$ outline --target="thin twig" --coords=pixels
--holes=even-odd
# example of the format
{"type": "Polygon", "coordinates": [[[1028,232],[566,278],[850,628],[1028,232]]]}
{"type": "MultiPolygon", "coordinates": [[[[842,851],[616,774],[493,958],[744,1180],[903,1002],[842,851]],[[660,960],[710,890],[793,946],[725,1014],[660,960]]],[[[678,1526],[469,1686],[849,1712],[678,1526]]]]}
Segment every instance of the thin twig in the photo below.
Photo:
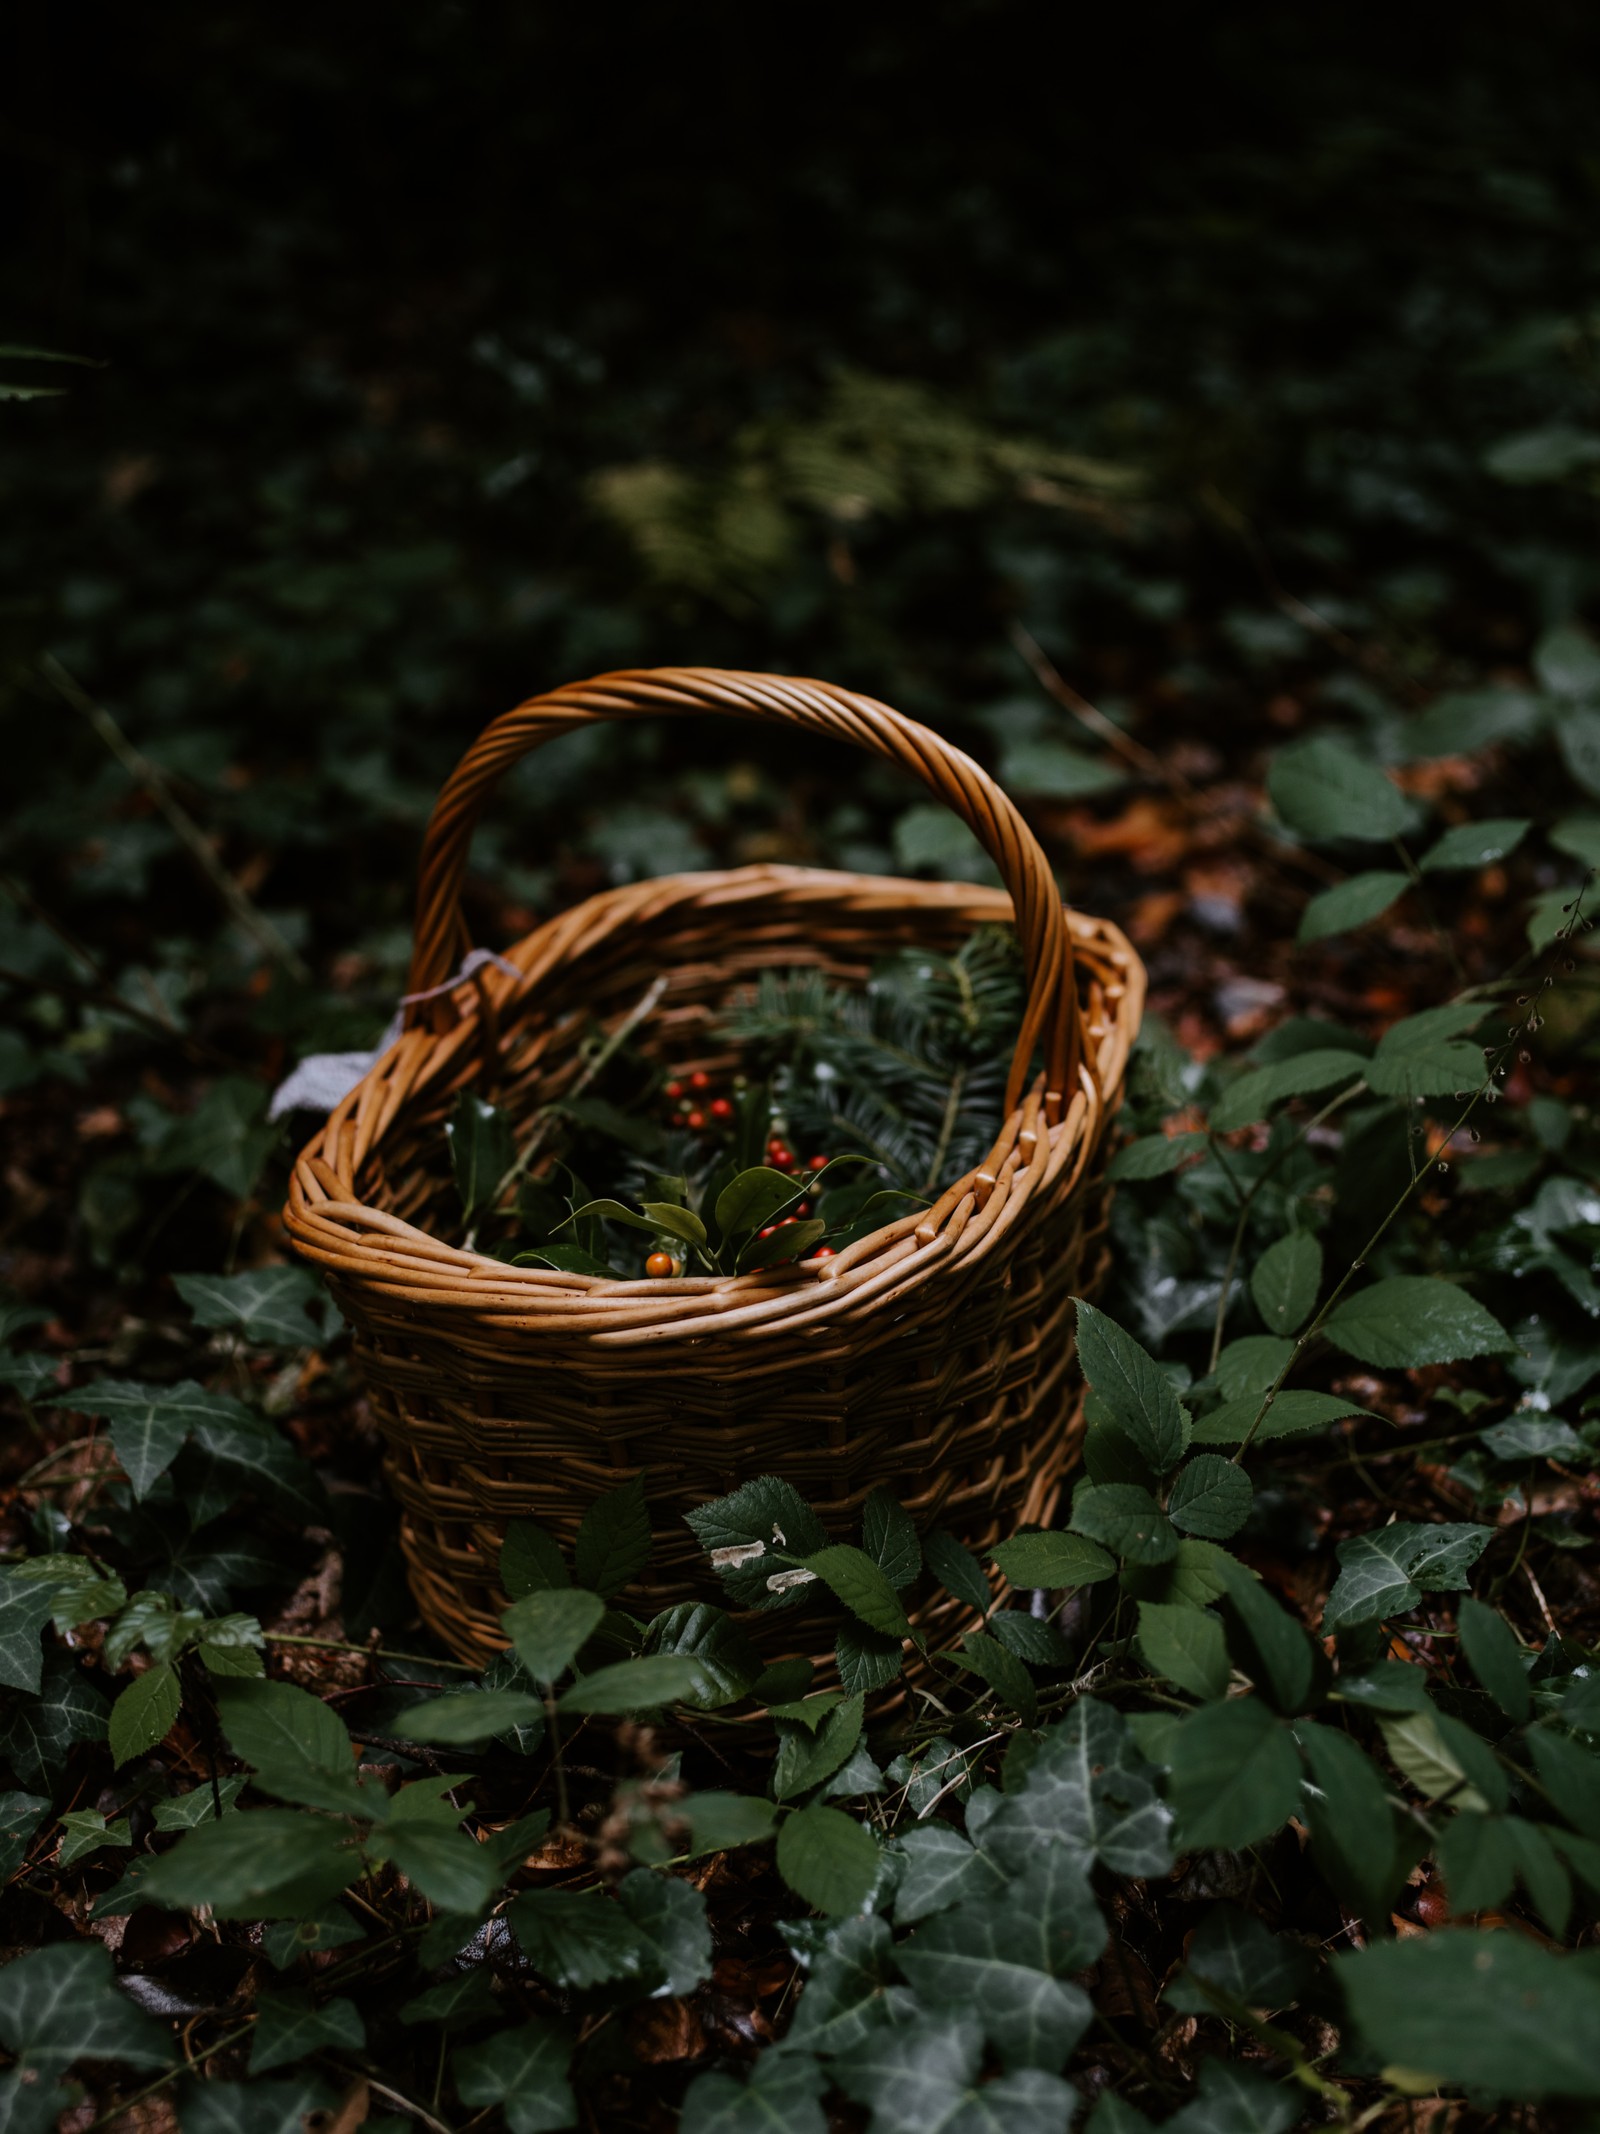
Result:
{"type": "Polygon", "coordinates": [[[312,984],[311,970],[273,923],[263,914],[218,859],[208,839],[173,792],[164,772],[130,742],[110,713],[92,699],[52,654],[42,656],[39,669],[56,693],[81,713],[99,738],[151,800],[209,880],[237,923],[300,985],[312,984]]]}

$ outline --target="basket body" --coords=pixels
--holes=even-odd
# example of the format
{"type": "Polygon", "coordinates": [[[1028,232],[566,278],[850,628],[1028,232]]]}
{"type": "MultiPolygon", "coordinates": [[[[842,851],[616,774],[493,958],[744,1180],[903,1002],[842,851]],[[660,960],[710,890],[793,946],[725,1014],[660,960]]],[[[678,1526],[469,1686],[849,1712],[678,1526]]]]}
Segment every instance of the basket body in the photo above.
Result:
{"type": "MultiPolygon", "coordinates": [[[[459,1090],[472,1086],[524,1126],[582,1072],[581,1041],[630,1019],[652,987],[657,998],[633,1042],[679,1071],[735,1065],[715,1031],[722,1009],[765,969],[810,966],[849,981],[897,946],[955,949],[977,925],[1010,922],[1014,897],[1000,889],[761,867],[669,878],[609,892],[547,923],[508,952],[518,976],[481,970],[445,997],[448,1014],[418,1019],[341,1105],[296,1165],[285,1219],[297,1249],[322,1268],[354,1335],[357,1361],[382,1438],[413,1589],[424,1618],[458,1656],[481,1665],[504,1647],[496,1563],[507,1523],[533,1517],[568,1546],[594,1496],[645,1470],[655,1545],[638,1611],[713,1596],[709,1572],[683,1514],[763,1473],[787,1479],[840,1538],[853,1531],[866,1496],[886,1484],[923,1527],[940,1523],[974,1550],[1051,1514],[1082,1424],[1069,1298],[1092,1291],[1100,1277],[1108,1132],[1143,1002],[1143,966],[1116,928],[1071,914],[1068,970],[1082,1033],[1071,1086],[1056,1094],[1039,1077],[1009,1112],[988,1159],[936,1202],[828,1259],[736,1276],[618,1282],[505,1264],[447,1241],[460,1229],[443,1128],[459,1090]]],[[[794,1648],[799,1626],[782,1610],[748,1620],[769,1659],[794,1648]]]]}

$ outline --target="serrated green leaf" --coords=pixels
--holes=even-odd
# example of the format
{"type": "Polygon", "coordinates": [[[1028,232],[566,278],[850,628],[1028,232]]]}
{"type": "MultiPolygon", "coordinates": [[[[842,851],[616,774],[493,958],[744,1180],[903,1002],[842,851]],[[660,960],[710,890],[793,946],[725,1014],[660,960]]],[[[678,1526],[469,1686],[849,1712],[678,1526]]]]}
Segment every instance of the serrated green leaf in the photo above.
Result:
{"type": "Polygon", "coordinates": [[[651,1527],[645,1500],[645,1477],[642,1473],[596,1499],[584,1514],[575,1543],[575,1573],[578,1586],[611,1600],[633,1582],[648,1562],[651,1549],[651,1527]]]}
{"type": "Polygon", "coordinates": [[[1458,1606],[1457,1621],[1463,1652],[1479,1682],[1514,1723],[1525,1724],[1533,1710],[1532,1693],[1519,1644],[1501,1614],[1468,1595],[1458,1606]]]}
{"type": "Polygon", "coordinates": [[[944,1529],[936,1529],[924,1538],[923,1551],[928,1570],[949,1593],[980,1615],[986,1614],[993,1603],[993,1596],[978,1559],[944,1529]]]}
{"type": "Polygon", "coordinates": [[[1071,1523],[1075,1530],[1100,1543],[1116,1555],[1136,1564],[1153,1564],[1169,1560],[1176,1552],[1178,1538],[1173,1526],[1148,1490],[1129,1484],[1098,1484],[1081,1482],[1074,1492],[1071,1523]]]}
{"type": "Polygon", "coordinates": [[[552,1684],[570,1667],[577,1654],[599,1626],[606,1610],[600,1595],[577,1588],[543,1588],[529,1594],[506,1610],[500,1624],[528,1673],[538,1681],[552,1684]]]}
{"type": "Polygon", "coordinates": [[[1222,1625],[1213,1615],[1191,1607],[1140,1601],[1137,1643],[1141,1656],[1152,1671],[1206,1701],[1223,1696],[1230,1674],[1222,1625]]]}
{"type": "Polygon", "coordinates": [[[897,1592],[913,1584],[922,1569],[922,1554],[913,1520],[886,1486],[879,1486],[870,1493],[863,1508],[863,1547],[897,1592]]]}
{"type": "Polygon", "coordinates": [[[786,1816],[779,1829],[777,1851],[778,1870],[791,1890],[817,1910],[836,1915],[859,1912],[875,1885],[881,1866],[880,1850],[869,1832],[849,1815],[816,1802],[786,1816]]]}
{"type": "Polygon", "coordinates": [[[1311,898],[1303,910],[1297,933],[1298,942],[1307,945],[1365,926],[1388,910],[1410,886],[1410,879],[1403,871],[1373,870],[1358,873],[1311,898]]]}
{"type": "Polygon", "coordinates": [[[691,1701],[700,1709],[716,1709],[750,1692],[761,1674],[761,1659],[746,1633],[725,1611],[709,1604],[684,1602],[666,1610],[648,1625],[642,1645],[643,1655],[674,1654],[694,1662],[701,1679],[691,1701]]]}
{"type": "Polygon", "coordinates": [[[1379,1715],[1379,1723],[1390,1758],[1427,1799],[1443,1801],[1456,1808],[1503,1810],[1509,1798],[1504,1774],[1488,1748],[1472,1730],[1440,1711],[1429,1707],[1414,1712],[1379,1715]]]}
{"type": "Polygon", "coordinates": [[[1262,1255],[1251,1275],[1251,1293],[1266,1325],[1279,1336],[1296,1334],[1314,1308],[1322,1279],[1322,1250],[1317,1238],[1309,1231],[1295,1231],[1280,1239],[1262,1255]]]}
{"type": "Polygon", "coordinates": [[[675,1805],[675,1814],[689,1826],[696,1854],[717,1852],[763,1841],[773,1835],[777,1811],[773,1802],[760,1797],[713,1791],[690,1793],[675,1805]]]}
{"type": "Polygon", "coordinates": [[[1540,1781],[1562,1815],[1577,1830],[1592,1839],[1600,1839],[1600,1755],[1568,1738],[1539,1727],[1526,1736],[1540,1781]]]}
{"type": "Polygon", "coordinates": [[[1388,1805],[1386,1783],[1371,1759],[1348,1735],[1303,1718],[1294,1730],[1309,1767],[1301,1813],[1310,1828],[1312,1856],[1325,1879],[1344,1903],[1376,1929],[1386,1925],[1390,1907],[1404,1883],[1415,1853],[1403,1852],[1397,1843],[1395,1819],[1388,1805]]]}
{"type": "Polygon", "coordinates": [[[1453,1814],[1436,1837],[1434,1850],[1453,1910],[1464,1915],[1498,1906],[1511,1892],[1516,1879],[1518,1859],[1516,1844],[1509,1835],[1509,1819],[1479,1812],[1464,1811],[1453,1814]]]}
{"type": "Polygon", "coordinates": [[[950,1656],[957,1665],[976,1675],[993,1690],[1002,1703],[1018,1714],[1026,1725],[1033,1725],[1037,1711],[1037,1693],[1024,1663],[996,1639],[981,1632],[969,1632],[964,1636],[961,1649],[950,1656]]]}
{"type": "Polygon", "coordinates": [[[1458,825],[1445,832],[1417,861],[1420,871],[1477,870],[1503,859],[1516,849],[1532,826],[1531,820],[1493,818],[1458,825]]]}
{"type": "Polygon", "coordinates": [[[218,1917],[244,1919],[298,1919],[324,1906],[361,1876],[363,1864],[348,1823],[290,1809],[254,1809],[200,1825],[159,1858],[145,1862],[138,1901],[182,1911],[209,1904],[218,1917]]]}
{"type": "Polygon", "coordinates": [[[1507,1332],[1487,1310],[1456,1285],[1438,1277],[1400,1276],[1376,1281],[1344,1300],[1326,1320],[1323,1330],[1334,1344],[1359,1361],[1382,1368],[1413,1368],[1511,1351],[1515,1345],[1507,1332]]]}
{"type": "Polygon", "coordinates": [[[1226,1638],[1235,1663],[1282,1714],[1291,1715],[1304,1711],[1317,1697],[1319,1676],[1327,1673],[1307,1632],[1240,1561],[1227,1557],[1220,1568],[1226,1583],[1223,1605],[1226,1638]]]}
{"type": "Polygon", "coordinates": [[[1022,1590],[1074,1587],[1095,1582],[1115,1574],[1116,1561],[1095,1543],[1079,1535],[1044,1530],[1024,1533],[994,1546],[989,1553],[1013,1587],[1022,1590]]]}
{"type": "Polygon", "coordinates": [[[787,1481],[764,1475],[745,1484],[731,1495],[692,1510],[684,1516],[738,1606],[770,1609],[792,1604],[799,1589],[791,1586],[769,1587],[768,1578],[784,1567],[774,1559],[777,1551],[802,1558],[827,1546],[828,1538],[815,1514],[787,1481]]]}
{"type": "MultiPolygon", "coordinates": [[[[479,1845],[463,1832],[423,1818],[391,1817],[373,1837],[372,1851],[391,1861],[433,1906],[446,1912],[474,1913],[490,1903],[502,1880],[500,1865],[489,1847],[479,1845]]],[[[457,1817],[461,1811],[451,1809],[447,1813],[457,1817]]]]}
{"type": "Polygon", "coordinates": [[[1170,1382],[1144,1348],[1111,1319],[1085,1300],[1075,1299],[1079,1361],[1089,1383],[1119,1429],[1135,1445],[1152,1475],[1164,1475],[1181,1459],[1189,1441],[1190,1422],[1170,1382]]]}
{"type": "Polygon", "coordinates": [[[1591,1967],[1543,1948],[1517,1933],[1454,1930],[1395,1942],[1374,1942],[1365,1950],[1336,1958],[1334,1968],[1355,2036],[1377,2063],[1407,2070],[1409,2087],[1456,2085],[1505,2100],[1600,2097],[1600,1986],[1591,1967]]]}
{"type": "Polygon", "coordinates": [[[1207,1147],[1207,1136],[1199,1132],[1186,1132],[1170,1136],[1160,1133],[1143,1136],[1124,1145],[1112,1159],[1106,1175],[1115,1182],[1144,1181],[1167,1175],[1207,1147]]]}
{"type": "Polygon", "coordinates": [[[775,1799],[787,1800],[812,1789],[841,1769],[854,1751],[861,1736],[864,1704],[860,1694],[844,1698],[828,1710],[813,1732],[790,1723],[783,1723],[772,1784],[775,1799]]]}
{"type": "Polygon", "coordinates": [[[147,1669],[122,1691],[112,1706],[107,1727],[114,1765],[118,1768],[166,1738],[177,1718],[182,1697],[176,1668],[164,1661],[147,1669]]]}
{"type": "Polygon", "coordinates": [[[1267,790],[1281,818],[1302,836],[1313,841],[1383,842],[1402,833],[1411,821],[1411,809],[1404,795],[1377,765],[1361,757],[1337,739],[1323,735],[1277,749],[1268,770],[1267,790]]]}
{"type": "Polygon", "coordinates": [[[654,1709],[680,1701],[695,1702],[704,1686],[705,1677],[695,1659],[677,1654],[666,1653],[619,1662],[578,1678],[556,1702],[559,1712],[618,1714],[654,1709]]]}
{"type": "MultiPolygon", "coordinates": [[[[1251,1439],[1252,1445],[1316,1430],[1349,1416],[1371,1414],[1345,1397],[1309,1391],[1283,1390],[1276,1394],[1251,1439]]],[[[1198,1445],[1242,1443],[1260,1411],[1262,1396],[1258,1394],[1229,1401],[1195,1421],[1193,1442],[1198,1445]]]]}
{"type": "Polygon", "coordinates": [[[1229,1085],[1212,1108],[1210,1124],[1215,1132],[1231,1132],[1265,1118],[1277,1105],[1295,1097],[1316,1094],[1337,1084],[1352,1083],[1365,1076],[1369,1062],[1360,1054],[1335,1048],[1320,1048],[1247,1071],[1229,1085]]]}
{"type": "Polygon", "coordinates": [[[502,1586],[510,1599],[519,1600],[537,1592],[569,1587],[571,1579],[559,1546],[553,1537],[531,1520],[516,1520],[508,1525],[499,1558],[499,1573],[502,1586]]]}
{"type": "Polygon", "coordinates": [[[534,1890],[515,1899],[505,1914],[530,1964],[551,1983],[564,1989],[581,1990],[613,1980],[648,1979],[654,1972],[651,1945],[622,1908],[600,1892],[576,1893],[564,1890],[534,1890]]]}
{"type": "Polygon", "coordinates": [[[905,1638],[912,1634],[909,1620],[894,1587],[873,1559],[862,1550],[847,1544],[834,1544],[803,1557],[804,1567],[827,1585],[839,1601],[871,1629],[886,1637],[905,1638]]]}
{"type": "Polygon", "coordinates": [[[1168,1496],[1167,1515],[1174,1526],[1187,1533],[1215,1540],[1225,1540],[1238,1531],[1247,1520],[1253,1499],[1252,1487],[1242,1468],[1214,1453],[1201,1453],[1185,1465],[1174,1478],[1168,1496]]]}
{"type": "Polygon", "coordinates": [[[886,1687],[900,1676],[903,1668],[903,1648],[901,1640],[878,1633],[853,1620],[847,1620],[839,1626],[835,1639],[835,1660],[843,1690],[849,1695],[868,1695],[886,1687]]]}
{"type": "Polygon", "coordinates": [[[1182,1722],[1170,1739],[1169,1798],[1177,1817],[1177,1843],[1186,1849],[1218,1848],[1235,1851],[1273,1835],[1297,1810],[1300,1793],[1300,1769],[1291,1734],[1260,1697],[1249,1697],[1205,1705],[1182,1722]]]}
{"type": "Polygon", "coordinates": [[[232,1680],[216,1683],[217,1706],[224,1731],[234,1751],[254,1768],[257,1784],[279,1798],[344,1814],[371,1814],[373,1797],[364,1795],[357,1777],[353,1745],[345,1725],[334,1710],[310,1692],[285,1682],[232,1680]]]}

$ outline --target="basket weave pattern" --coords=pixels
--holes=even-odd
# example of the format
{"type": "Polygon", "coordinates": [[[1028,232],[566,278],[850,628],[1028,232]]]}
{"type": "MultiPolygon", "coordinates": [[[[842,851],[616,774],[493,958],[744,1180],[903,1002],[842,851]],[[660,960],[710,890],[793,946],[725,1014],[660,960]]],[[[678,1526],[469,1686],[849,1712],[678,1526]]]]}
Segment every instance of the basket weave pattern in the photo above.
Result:
{"type": "MultiPolygon", "coordinates": [[[[1050,1515],[1081,1424],[1068,1301],[1099,1278],[1107,1130],[1143,1002],[1143,967],[1116,928],[1064,911],[1045,860],[1015,809],[976,763],[880,704],[825,685],[700,669],[608,675],[521,705],[488,728],[445,787],[425,840],[411,991],[447,980],[467,943],[458,901],[473,821],[496,777],[527,749],[591,721],[708,710],[801,724],[905,763],[965,817],[997,860],[1006,889],[899,881],[774,865],[672,877],[604,893],[546,923],[508,952],[517,977],[487,969],[410,1012],[410,1025],[298,1159],[285,1218],[297,1248],[323,1269],[354,1334],[358,1365],[384,1442],[413,1588],[425,1619],[458,1655],[480,1664],[503,1647],[495,1566],[506,1523],[532,1516],[568,1543],[593,1496],[646,1468],[656,1543],[646,1604],[707,1597],[704,1562],[681,1514],[763,1472],[781,1474],[843,1535],[873,1487],[886,1483],[922,1524],[941,1522],[974,1548],[1050,1515]],[[852,981],[897,946],[956,949],[973,928],[1016,918],[1030,985],[1002,1126],[985,1162],[937,1200],[828,1259],[736,1276],[624,1282],[508,1265],[448,1241],[461,1227],[442,1126],[463,1086],[507,1108],[520,1132],[583,1073],[586,1043],[652,1007],[634,1042],[679,1072],[736,1066],[716,1032],[722,1010],[765,969],[810,966],[852,981]]],[[[754,1625],[774,1651],[788,1629],[782,1612],[754,1625]]]]}

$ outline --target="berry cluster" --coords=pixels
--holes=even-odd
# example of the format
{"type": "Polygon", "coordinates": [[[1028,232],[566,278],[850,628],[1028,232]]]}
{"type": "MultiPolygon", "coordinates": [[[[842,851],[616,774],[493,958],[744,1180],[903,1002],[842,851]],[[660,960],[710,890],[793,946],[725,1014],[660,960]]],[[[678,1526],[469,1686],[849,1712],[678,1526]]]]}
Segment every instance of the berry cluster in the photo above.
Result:
{"type": "MultiPolygon", "coordinates": [[[[665,1084],[664,1091],[675,1124],[707,1139],[732,1132],[736,1116],[735,1098],[748,1090],[748,1079],[742,1074],[731,1077],[732,1096],[718,1092],[708,1071],[699,1069],[665,1084]]],[[[774,1131],[768,1138],[764,1159],[770,1168],[782,1172],[822,1173],[832,1159],[825,1154],[799,1155],[780,1132],[774,1131]]],[[[767,1225],[756,1233],[763,1239],[814,1216],[813,1201],[803,1198],[775,1224],[767,1225]]],[[[673,1254],[662,1249],[648,1255],[644,1271],[651,1277],[672,1277],[682,1272],[682,1262],[673,1254]]],[[[814,1247],[807,1257],[821,1259],[835,1256],[835,1247],[824,1244],[814,1247]]]]}

